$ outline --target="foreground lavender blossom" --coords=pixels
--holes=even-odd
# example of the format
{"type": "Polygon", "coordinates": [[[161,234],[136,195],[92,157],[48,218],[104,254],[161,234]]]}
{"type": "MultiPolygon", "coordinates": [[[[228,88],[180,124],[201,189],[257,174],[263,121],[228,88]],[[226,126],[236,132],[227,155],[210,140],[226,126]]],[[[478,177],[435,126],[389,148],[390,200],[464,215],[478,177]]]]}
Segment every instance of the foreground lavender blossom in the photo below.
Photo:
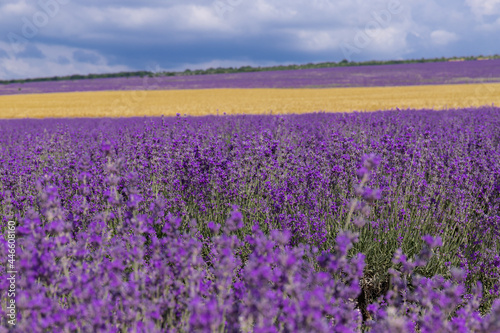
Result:
{"type": "Polygon", "coordinates": [[[0,95],[40,93],[86,91],[123,90],[153,90],[229,88],[308,88],[331,87],[363,87],[420,85],[439,84],[456,84],[490,82],[500,82],[500,59],[493,60],[456,62],[447,62],[362,66],[292,70],[245,73],[160,77],[145,77],[90,79],[70,81],[71,80],[40,82],[31,82],[19,84],[0,85],[0,95]]]}
{"type": "MultiPolygon", "coordinates": [[[[319,114],[280,116],[235,116],[231,117],[43,120],[13,120],[0,122],[0,187],[3,232],[8,220],[17,221],[19,275],[17,301],[19,316],[15,331],[192,332],[359,332],[363,329],[374,332],[497,332],[500,319],[499,283],[500,175],[500,108],[486,108],[444,111],[397,111],[360,114],[319,114]]],[[[8,327],[5,318],[6,269],[1,267],[2,331],[8,327]]]]}

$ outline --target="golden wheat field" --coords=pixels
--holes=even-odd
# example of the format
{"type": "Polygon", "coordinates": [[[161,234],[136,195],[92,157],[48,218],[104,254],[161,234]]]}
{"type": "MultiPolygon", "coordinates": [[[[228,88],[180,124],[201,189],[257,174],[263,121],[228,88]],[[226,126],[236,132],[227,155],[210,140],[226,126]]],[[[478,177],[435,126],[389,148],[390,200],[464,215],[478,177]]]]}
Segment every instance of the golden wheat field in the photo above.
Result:
{"type": "Polygon", "coordinates": [[[304,113],[320,111],[331,112],[358,111],[371,111],[398,108],[432,108],[437,109],[500,104],[500,82],[489,84],[479,84],[419,86],[313,89],[214,89],[192,90],[138,91],[111,91],[38,94],[0,96],[0,118],[91,117],[174,116],[178,113],[195,116],[227,113],[231,114],[304,113]]]}

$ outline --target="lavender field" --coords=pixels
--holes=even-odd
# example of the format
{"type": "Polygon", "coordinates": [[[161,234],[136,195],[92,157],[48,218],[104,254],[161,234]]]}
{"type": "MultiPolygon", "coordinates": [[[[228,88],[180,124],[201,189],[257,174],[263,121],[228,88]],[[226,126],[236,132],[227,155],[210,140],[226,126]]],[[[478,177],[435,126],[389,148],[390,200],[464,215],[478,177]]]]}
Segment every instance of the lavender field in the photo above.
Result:
{"type": "MultiPolygon", "coordinates": [[[[10,220],[17,221],[17,299],[18,323],[13,332],[474,332],[500,332],[500,108],[484,107],[476,109],[383,111],[370,113],[289,115],[283,116],[220,116],[163,118],[0,120],[0,172],[1,228],[4,233],[10,220]]],[[[1,266],[1,290],[8,290],[7,267],[1,266]]],[[[0,332],[6,332],[6,308],[2,307],[0,332]]]]}
{"type": "Polygon", "coordinates": [[[245,73],[180,76],[164,77],[166,76],[97,79],[74,80],[35,82],[0,85],[0,95],[86,91],[133,90],[211,89],[216,88],[315,88],[398,86],[447,84],[459,84],[489,82],[500,82],[500,59],[490,60],[458,62],[444,62],[371,66],[345,67],[276,71],[245,73]]]}

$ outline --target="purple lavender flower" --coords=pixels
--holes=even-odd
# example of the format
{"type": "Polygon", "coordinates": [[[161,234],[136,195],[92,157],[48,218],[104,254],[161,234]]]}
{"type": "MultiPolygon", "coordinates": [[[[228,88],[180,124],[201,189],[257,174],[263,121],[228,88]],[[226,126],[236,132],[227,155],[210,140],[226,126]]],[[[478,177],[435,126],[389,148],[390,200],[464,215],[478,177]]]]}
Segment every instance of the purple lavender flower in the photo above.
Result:
{"type": "MultiPolygon", "coordinates": [[[[10,220],[16,224],[16,263],[18,270],[18,331],[148,331],[279,331],[373,331],[498,331],[500,278],[498,249],[500,200],[496,185],[499,174],[499,109],[492,107],[446,111],[404,110],[372,113],[265,116],[31,120],[0,121],[0,207],[4,213],[0,224],[5,236],[10,220]]],[[[6,265],[0,265],[0,290],[9,290],[6,265]]],[[[3,237],[0,244],[8,249],[8,238],[3,237]]],[[[2,320],[0,331],[9,326],[2,320]]]]}

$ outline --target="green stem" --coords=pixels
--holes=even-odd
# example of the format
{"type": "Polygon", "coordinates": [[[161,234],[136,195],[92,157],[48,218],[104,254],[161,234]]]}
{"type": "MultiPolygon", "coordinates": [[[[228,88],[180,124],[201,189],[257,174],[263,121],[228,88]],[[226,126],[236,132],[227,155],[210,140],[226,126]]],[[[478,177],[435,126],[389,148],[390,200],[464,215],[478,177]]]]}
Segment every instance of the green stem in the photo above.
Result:
{"type": "MultiPolygon", "coordinates": [[[[344,227],[343,230],[347,230],[347,228],[351,220],[354,210],[358,203],[358,201],[356,198],[351,205],[346,222],[344,227]]],[[[360,184],[360,188],[363,188],[366,183],[369,179],[369,177],[368,173],[365,173],[362,179],[360,184]]]]}

